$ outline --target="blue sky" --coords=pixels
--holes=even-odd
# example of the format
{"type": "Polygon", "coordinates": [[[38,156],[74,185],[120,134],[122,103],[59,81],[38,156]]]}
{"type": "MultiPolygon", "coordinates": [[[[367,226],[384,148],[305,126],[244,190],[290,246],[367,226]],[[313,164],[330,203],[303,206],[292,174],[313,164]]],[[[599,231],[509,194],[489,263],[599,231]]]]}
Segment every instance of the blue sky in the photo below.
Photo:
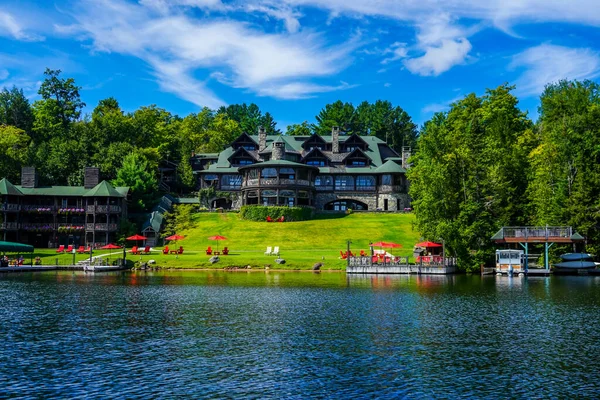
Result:
{"type": "Polygon", "coordinates": [[[384,99],[402,107],[421,125],[435,112],[447,110],[450,103],[471,92],[483,95],[484,89],[508,82],[516,85],[521,107],[536,119],[539,94],[546,83],[564,79],[596,79],[600,74],[600,8],[595,0],[444,0],[156,0],[22,1],[4,0],[0,5],[0,87],[17,85],[34,101],[45,67],[60,69],[82,87],[81,94],[89,113],[99,100],[113,95],[127,112],[144,105],[156,104],[182,116],[206,106],[216,108],[221,105],[253,102],[273,114],[283,131],[289,123],[314,122],[314,117],[324,105],[339,99],[354,103],[384,99]]]}

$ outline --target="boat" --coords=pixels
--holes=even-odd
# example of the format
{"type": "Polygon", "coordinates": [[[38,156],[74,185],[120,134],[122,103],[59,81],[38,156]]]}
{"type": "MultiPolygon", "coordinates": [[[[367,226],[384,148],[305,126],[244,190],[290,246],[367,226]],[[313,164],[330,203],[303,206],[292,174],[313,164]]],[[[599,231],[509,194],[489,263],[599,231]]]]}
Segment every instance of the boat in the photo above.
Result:
{"type": "Polygon", "coordinates": [[[119,271],[128,270],[132,268],[130,266],[112,265],[84,265],[83,269],[87,272],[100,272],[119,271]]]}
{"type": "Polygon", "coordinates": [[[565,261],[572,261],[589,260],[593,259],[594,256],[592,254],[584,253],[567,253],[561,255],[560,258],[565,261]]]}
{"type": "Polygon", "coordinates": [[[592,261],[580,260],[576,261],[566,261],[554,264],[554,267],[560,269],[566,270],[585,269],[592,269],[596,267],[596,263],[592,261]]]}

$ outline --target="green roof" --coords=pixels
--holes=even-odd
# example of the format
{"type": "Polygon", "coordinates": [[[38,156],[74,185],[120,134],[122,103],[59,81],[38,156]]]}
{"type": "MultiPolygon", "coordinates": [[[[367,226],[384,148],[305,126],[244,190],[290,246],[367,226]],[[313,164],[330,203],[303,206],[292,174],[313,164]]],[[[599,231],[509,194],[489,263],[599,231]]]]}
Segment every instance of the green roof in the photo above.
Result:
{"type": "Polygon", "coordinates": [[[200,202],[198,197],[189,197],[187,198],[174,198],[174,203],[179,204],[199,204],[200,202]]]}
{"type": "Polygon", "coordinates": [[[0,195],[22,196],[23,196],[23,193],[9,181],[5,178],[4,178],[0,180],[0,195]]]}
{"type": "Polygon", "coordinates": [[[30,245],[13,242],[10,242],[0,241],[0,252],[15,252],[19,253],[32,252],[34,251],[34,247],[30,245]]]}
{"type": "Polygon", "coordinates": [[[125,197],[124,195],[109,183],[105,181],[100,182],[100,183],[83,195],[85,197],[125,197]]]}
{"type": "Polygon", "coordinates": [[[32,188],[25,188],[21,186],[17,186],[22,193],[27,196],[31,195],[44,196],[83,196],[88,190],[81,186],[44,186],[32,188]]]}
{"type": "Polygon", "coordinates": [[[376,168],[374,172],[383,174],[402,173],[406,173],[406,170],[396,163],[396,162],[389,160],[384,163],[384,164],[377,168],[376,168]]]}
{"type": "Polygon", "coordinates": [[[246,165],[239,167],[239,171],[245,168],[260,167],[279,166],[300,167],[313,169],[317,169],[317,167],[290,161],[288,160],[268,160],[270,161],[261,162],[254,164],[246,165]]]}

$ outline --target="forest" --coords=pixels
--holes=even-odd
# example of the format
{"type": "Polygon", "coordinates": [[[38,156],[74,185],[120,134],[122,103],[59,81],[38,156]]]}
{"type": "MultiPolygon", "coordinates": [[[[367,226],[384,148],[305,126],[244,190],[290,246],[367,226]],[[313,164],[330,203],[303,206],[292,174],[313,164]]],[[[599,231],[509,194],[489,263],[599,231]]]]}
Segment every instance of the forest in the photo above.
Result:
{"type": "Polygon", "coordinates": [[[18,184],[21,166],[35,166],[40,172],[41,183],[56,185],[81,185],[84,166],[99,166],[103,178],[116,185],[132,187],[132,210],[142,212],[152,207],[158,188],[158,165],[165,160],[179,163],[177,192],[190,194],[194,189],[194,179],[188,159],[193,152],[219,152],[243,132],[253,134],[263,125],[269,134],[304,135],[330,133],[332,126],[341,126],[344,132],[378,136],[399,152],[404,145],[412,148],[411,166],[408,175],[417,231],[426,239],[444,241],[449,252],[458,256],[463,267],[468,269],[490,260],[494,246],[489,239],[501,226],[538,225],[570,225],[587,238],[587,250],[596,253],[600,250],[600,108],[599,85],[591,81],[564,81],[548,84],[540,97],[539,118],[534,122],[519,107],[513,86],[506,84],[485,91],[483,95],[470,94],[452,104],[447,112],[438,112],[419,128],[403,109],[384,99],[355,105],[340,100],[324,106],[314,118],[314,123],[305,122],[280,129],[271,113],[253,104],[234,104],[214,110],[205,108],[185,116],[179,116],[155,105],[143,106],[132,112],[124,112],[115,98],[101,99],[90,114],[82,114],[85,105],[80,96],[81,89],[72,78],[63,77],[60,70],[46,69],[38,93],[40,98],[31,104],[20,87],[4,88],[0,93],[0,176],[18,184]]]}

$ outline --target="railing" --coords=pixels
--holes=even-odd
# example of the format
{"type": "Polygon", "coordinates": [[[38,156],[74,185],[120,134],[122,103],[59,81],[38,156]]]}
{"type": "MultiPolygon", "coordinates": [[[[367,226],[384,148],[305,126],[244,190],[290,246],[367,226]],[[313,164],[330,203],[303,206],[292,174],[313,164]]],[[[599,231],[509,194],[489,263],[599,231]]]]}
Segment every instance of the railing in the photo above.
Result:
{"type": "Polygon", "coordinates": [[[24,205],[20,206],[21,211],[33,213],[51,213],[57,210],[56,206],[50,205],[24,205]]]}
{"type": "Polygon", "coordinates": [[[339,191],[356,191],[355,187],[353,186],[336,186],[334,190],[339,191]]]}
{"type": "Polygon", "coordinates": [[[87,213],[121,213],[121,209],[122,210],[120,206],[110,205],[100,205],[96,206],[92,205],[88,205],[86,208],[87,213]]]}
{"type": "Polygon", "coordinates": [[[241,189],[241,185],[221,185],[221,190],[239,190],[241,189]]]}
{"type": "Polygon", "coordinates": [[[384,193],[401,192],[403,191],[403,187],[400,185],[380,185],[379,188],[379,192],[384,193]]]}
{"type": "MultiPolygon", "coordinates": [[[[387,256],[383,257],[371,256],[357,256],[348,258],[348,264],[351,266],[370,266],[374,265],[395,266],[409,266],[409,257],[401,257],[387,256]]],[[[416,264],[411,265],[421,265],[429,267],[451,267],[456,266],[456,258],[452,257],[440,257],[436,256],[434,257],[430,257],[429,261],[425,261],[423,256],[416,264]]]]}
{"type": "Polygon", "coordinates": [[[52,223],[23,223],[20,228],[26,231],[51,232],[50,231],[56,230],[56,224],[52,223]]]}
{"type": "Polygon", "coordinates": [[[571,227],[550,226],[548,227],[506,227],[502,228],[504,238],[525,238],[523,239],[532,238],[563,238],[567,239],[572,236],[573,232],[571,227]]]}
{"type": "Polygon", "coordinates": [[[243,183],[242,187],[263,186],[279,186],[287,185],[310,186],[314,186],[314,183],[308,180],[300,179],[288,179],[266,178],[262,178],[258,179],[248,179],[243,183]]]}
{"type": "Polygon", "coordinates": [[[0,224],[0,229],[5,230],[15,230],[19,229],[19,223],[13,222],[5,222],[0,224]]]}
{"type": "Polygon", "coordinates": [[[376,190],[376,186],[372,185],[373,186],[368,186],[364,185],[366,186],[356,186],[356,191],[374,191],[376,190]]]}
{"type": "Polygon", "coordinates": [[[1,204],[0,207],[0,211],[17,211],[21,210],[21,205],[17,204],[5,203],[7,204],[1,204]]]}
{"type": "Polygon", "coordinates": [[[333,185],[316,185],[315,187],[317,191],[333,191],[334,187],[333,185]]]}
{"type": "Polygon", "coordinates": [[[99,223],[95,224],[91,223],[87,223],[84,228],[88,231],[95,231],[93,230],[100,231],[115,231],[118,229],[118,225],[113,223],[105,224],[107,223],[99,223]]]}

